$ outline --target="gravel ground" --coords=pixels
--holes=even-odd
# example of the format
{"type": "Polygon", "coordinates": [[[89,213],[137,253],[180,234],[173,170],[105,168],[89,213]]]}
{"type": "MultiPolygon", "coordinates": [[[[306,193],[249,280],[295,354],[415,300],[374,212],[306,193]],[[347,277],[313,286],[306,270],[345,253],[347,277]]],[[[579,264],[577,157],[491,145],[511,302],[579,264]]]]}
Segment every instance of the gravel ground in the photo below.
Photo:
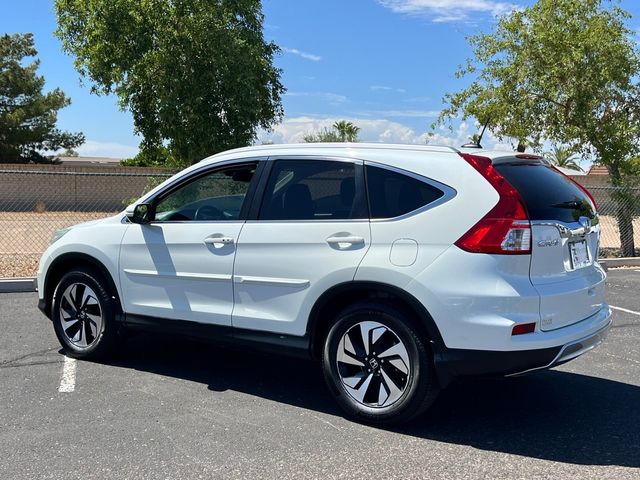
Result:
{"type": "Polygon", "coordinates": [[[34,276],[37,269],[37,265],[42,253],[47,247],[55,230],[91,220],[107,217],[114,213],[102,212],[0,212],[0,278],[23,277],[34,276]]]}
{"type": "Polygon", "coordinates": [[[0,254],[0,278],[11,278],[30,277],[35,275],[40,257],[40,254],[21,254],[17,255],[5,254],[0,254]]]}

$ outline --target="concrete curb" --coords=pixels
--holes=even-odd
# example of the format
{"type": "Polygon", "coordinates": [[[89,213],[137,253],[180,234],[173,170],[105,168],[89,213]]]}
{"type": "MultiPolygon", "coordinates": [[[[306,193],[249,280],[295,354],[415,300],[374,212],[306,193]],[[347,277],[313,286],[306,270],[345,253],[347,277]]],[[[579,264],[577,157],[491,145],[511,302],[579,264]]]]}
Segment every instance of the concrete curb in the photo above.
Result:
{"type": "Polygon", "coordinates": [[[0,279],[0,293],[32,292],[36,292],[36,281],[35,277],[28,277],[24,278],[20,278],[0,279]]]}
{"type": "Polygon", "coordinates": [[[598,262],[603,265],[606,265],[607,268],[626,267],[640,267],[640,257],[627,257],[623,258],[611,258],[599,259],[598,262]]]}

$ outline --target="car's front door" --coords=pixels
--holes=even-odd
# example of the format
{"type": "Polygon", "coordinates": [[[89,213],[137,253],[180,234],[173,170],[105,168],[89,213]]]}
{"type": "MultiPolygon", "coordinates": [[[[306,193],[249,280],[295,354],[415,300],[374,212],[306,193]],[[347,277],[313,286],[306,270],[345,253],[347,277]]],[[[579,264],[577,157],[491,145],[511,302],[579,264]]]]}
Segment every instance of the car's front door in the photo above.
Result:
{"type": "Polygon", "coordinates": [[[161,193],[152,201],[153,219],[149,224],[131,224],[123,237],[120,258],[120,275],[125,311],[129,314],[230,326],[233,303],[232,275],[237,241],[243,225],[248,195],[256,179],[257,161],[219,167],[196,173],[184,182],[161,193]]]}
{"type": "Polygon", "coordinates": [[[352,281],[358,266],[370,245],[370,230],[364,183],[362,162],[355,160],[285,158],[273,160],[261,205],[255,219],[249,218],[240,235],[234,270],[234,296],[233,327],[294,335],[304,335],[310,309],[319,296],[329,288],[340,283],[352,281]]]}

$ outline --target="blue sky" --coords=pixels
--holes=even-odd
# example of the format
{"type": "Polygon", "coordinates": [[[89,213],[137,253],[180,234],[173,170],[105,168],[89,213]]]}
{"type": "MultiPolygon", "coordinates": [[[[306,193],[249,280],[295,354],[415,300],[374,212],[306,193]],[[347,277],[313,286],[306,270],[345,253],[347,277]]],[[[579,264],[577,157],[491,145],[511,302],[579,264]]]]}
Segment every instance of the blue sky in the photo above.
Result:
{"type": "MultiPolygon", "coordinates": [[[[532,1],[463,0],[264,0],[265,36],[279,45],[283,50],[276,62],[283,71],[283,82],[288,91],[284,98],[285,120],[270,132],[260,132],[260,138],[281,142],[301,141],[303,135],[341,119],[351,120],[361,127],[361,140],[375,142],[422,143],[431,123],[442,107],[441,99],[445,92],[460,89],[466,81],[454,79],[455,69],[471,54],[464,37],[491,29],[497,15],[528,4],[532,1]]],[[[67,130],[84,132],[88,142],[78,150],[85,155],[124,157],[135,154],[140,139],[134,136],[131,115],[118,109],[116,98],[91,95],[87,85],[82,85],[70,57],[62,53],[59,41],[53,36],[55,17],[51,0],[1,0],[0,33],[33,32],[41,63],[40,73],[46,77],[46,89],[60,87],[71,99],[73,104],[59,113],[59,126],[67,130]]],[[[475,125],[463,124],[453,132],[440,131],[432,143],[461,144],[475,131],[475,125]]],[[[637,30],[640,25],[640,1],[624,0],[619,4],[634,15],[629,25],[637,30]]]]}

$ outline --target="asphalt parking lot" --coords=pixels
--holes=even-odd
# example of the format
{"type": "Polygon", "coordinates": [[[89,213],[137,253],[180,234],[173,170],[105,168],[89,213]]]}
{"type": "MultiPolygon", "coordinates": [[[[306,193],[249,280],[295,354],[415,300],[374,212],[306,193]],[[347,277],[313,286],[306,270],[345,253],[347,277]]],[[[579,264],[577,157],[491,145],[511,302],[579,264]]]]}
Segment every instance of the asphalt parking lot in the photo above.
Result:
{"type": "Polygon", "coordinates": [[[429,415],[412,425],[393,430],[383,430],[357,424],[343,418],[324,387],[321,372],[313,363],[269,356],[254,355],[161,336],[138,336],[130,339],[125,349],[110,363],[77,362],[74,380],[63,374],[65,361],[49,322],[36,308],[37,294],[0,294],[0,479],[223,478],[450,478],[454,479],[517,478],[640,478],[640,313],[640,290],[640,269],[609,271],[609,303],[620,309],[614,310],[614,325],[605,344],[589,354],[559,368],[521,378],[457,382],[444,391],[429,415]]]}

